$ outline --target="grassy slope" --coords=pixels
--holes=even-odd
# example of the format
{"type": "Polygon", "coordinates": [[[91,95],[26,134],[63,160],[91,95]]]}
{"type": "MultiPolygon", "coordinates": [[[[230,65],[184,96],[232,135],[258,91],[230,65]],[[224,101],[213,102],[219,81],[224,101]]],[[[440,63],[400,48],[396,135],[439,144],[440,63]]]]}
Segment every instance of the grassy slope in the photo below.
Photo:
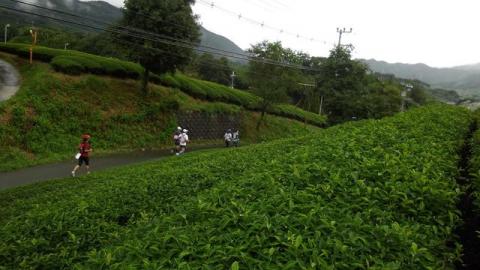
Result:
{"type": "Polygon", "coordinates": [[[0,258],[8,266],[54,269],[58,268],[95,269],[194,269],[208,266],[214,269],[226,269],[239,262],[240,268],[289,269],[451,269],[457,250],[446,244],[453,239],[452,230],[458,223],[456,204],[459,192],[454,180],[456,173],[457,153],[470,120],[468,111],[444,105],[415,110],[379,121],[365,121],[338,126],[310,136],[235,149],[193,154],[183,157],[96,174],[76,181],[56,181],[0,192],[0,258]]]}
{"type": "Polygon", "coordinates": [[[199,111],[213,113],[242,113],[243,137],[245,142],[257,142],[267,139],[281,138],[305,133],[318,129],[293,120],[270,116],[262,127],[259,133],[249,128],[255,124],[258,114],[242,110],[239,106],[215,102],[207,102],[196,100],[180,91],[156,85],[152,85],[152,95],[146,100],[139,95],[137,80],[123,80],[92,75],[70,76],[53,72],[47,64],[28,65],[23,59],[8,54],[0,53],[0,57],[15,64],[20,70],[23,79],[22,86],[17,95],[0,106],[0,171],[71,158],[78,143],[79,135],[87,132],[92,133],[96,152],[101,153],[142,148],[159,148],[171,145],[170,134],[176,125],[174,113],[177,109],[184,111],[199,111]]]}
{"type": "MultiPolygon", "coordinates": [[[[58,71],[63,73],[75,75],[87,73],[102,75],[108,75],[123,79],[128,78],[138,79],[141,76],[143,68],[139,65],[135,63],[123,61],[113,58],[108,58],[71,50],[63,50],[37,46],[34,50],[34,58],[40,61],[48,62],[58,71]]],[[[161,76],[152,74],[151,78],[153,82],[173,88],[179,89],[193,97],[208,101],[223,102],[239,105],[244,108],[258,110],[260,98],[253,94],[248,92],[230,88],[216,83],[194,79],[178,73],[173,75],[166,74],[161,76]]],[[[307,122],[317,126],[324,126],[326,123],[326,117],[311,112],[305,111],[293,105],[287,104],[277,104],[266,110],[271,114],[307,122]]],[[[30,44],[23,44],[9,43],[5,45],[0,42],[0,50],[24,57],[28,58],[30,44]]]]}

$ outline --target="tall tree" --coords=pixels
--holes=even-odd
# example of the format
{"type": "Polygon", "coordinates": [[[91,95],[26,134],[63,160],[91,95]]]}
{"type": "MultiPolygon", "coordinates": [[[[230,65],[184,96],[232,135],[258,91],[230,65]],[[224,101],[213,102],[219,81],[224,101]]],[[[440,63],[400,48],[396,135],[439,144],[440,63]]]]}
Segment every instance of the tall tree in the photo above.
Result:
{"type": "Polygon", "coordinates": [[[422,84],[415,82],[413,83],[413,87],[408,95],[412,100],[414,102],[418,105],[423,105],[427,103],[428,101],[428,96],[426,92],[425,88],[422,84]]]}
{"type": "Polygon", "coordinates": [[[334,122],[339,122],[354,118],[358,118],[360,113],[363,109],[364,103],[362,103],[362,98],[369,93],[367,86],[367,67],[361,63],[351,59],[351,52],[349,48],[337,46],[331,52],[329,57],[323,61],[320,67],[320,72],[317,77],[317,83],[318,91],[324,98],[325,111],[329,114],[329,119],[334,122]]]}
{"type": "Polygon", "coordinates": [[[252,91],[257,95],[261,97],[261,101],[259,105],[261,112],[261,116],[257,124],[257,129],[259,129],[260,125],[264,118],[266,111],[274,104],[288,100],[287,92],[293,88],[298,87],[297,82],[298,70],[270,63],[265,60],[273,60],[277,62],[283,62],[294,63],[298,62],[295,52],[289,49],[283,48],[280,42],[272,43],[265,41],[252,46],[249,50],[255,60],[249,63],[248,75],[252,91]]]}
{"type": "Polygon", "coordinates": [[[198,64],[198,73],[201,79],[216,82],[225,85],[230,85],[230,76],[232,69],[227,58],[223,57],[217,59],[210,54],[206,53],[199,56],[197,66],[198,64]]]}
{"type": "Polygon", "coordinates": [[[125,0],[124,17],[120,23],[120,25],[130,29],[138,35],[149,37],[146,39],[124,35],[119,35],[125,42],[124,46],[129,49],[129,58],[134,61],[138,61],[145,69],[142,81],[142,89],[144,94],[148,94],[148,84],[150,72],[160,73],[173,72],[177,69],[187,64],[194,51],[188,46],[178,46],[169,44],[174,39],[196,44],[199,42],[199,28],[196,22],[196,18],[193,14],[191,7],[195,0],[125,0]],[[140,29],[144,31],[139,33],[135,29],[140,29]],[[170,42],[164,42],[168,39],[170,42]]]}

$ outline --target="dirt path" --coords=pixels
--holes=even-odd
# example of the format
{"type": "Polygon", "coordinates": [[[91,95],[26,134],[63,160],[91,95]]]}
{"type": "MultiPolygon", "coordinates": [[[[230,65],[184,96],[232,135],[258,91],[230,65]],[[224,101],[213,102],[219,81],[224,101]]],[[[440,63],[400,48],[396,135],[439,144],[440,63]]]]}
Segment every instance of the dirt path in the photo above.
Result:
{"type": "Polygon", "coordinates": [[[20,78],[19,74],[15,68],[7,62],[0,60],[0,102],[8,99],[14,95],[18,91],[20,82],[20,78]]]}
{"type": "MultiPolygon", "coordinates": [[[[77,161],[73,160],[72,161],[38,166],[5,173],[0,173],[0,190],[53,179],[72,177],[70,174],[77,161]]],[[[92,157],[91,162],[91,171],[93,172],[111,168],[160,159],[171,156],[170,150],[160,150],[156,151],[135,152],[108,156],[104,157],[92,157]]],[[[190,151],[194,151],[218,148],[222,146],[218,145],[208,145],[206,146],[193,146],[190,151]]],[[[76,174],[79,176],[86,174],[83,168],[76,174]]]]}

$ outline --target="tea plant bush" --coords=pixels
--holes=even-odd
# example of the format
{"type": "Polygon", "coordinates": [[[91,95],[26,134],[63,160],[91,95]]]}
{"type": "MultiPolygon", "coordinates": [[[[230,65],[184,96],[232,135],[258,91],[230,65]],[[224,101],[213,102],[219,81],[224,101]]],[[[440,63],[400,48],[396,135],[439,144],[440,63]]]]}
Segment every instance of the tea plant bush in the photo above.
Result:
{"type": "Polygon", "coordinates": [[[453,230],[460,220],[456,205],[460,192],[455,180],[459,150],[470,121],[470,112],[443,104],[416,109],[390,118],[349,123],[306,136],[243,148],[190,154],[177,158],[105,172],[74,180],[59,180],[0,192],[0,261],[5,269],[453,269],[453,262],[457,259],[460,247],[454,244],[453,230]]]}
{"type": "MultiPolygon", "coordinates": [[[[103,75],[108,75],[120,78],[131,78],[136,79],[140,77],[144,69],[138,64],[113,58],[108,58],[80,52],[76,51],[55,49],[38,46],[34,50],[34,58],[38,60],[49,62],[56,71],[74,75],[89,73],[103,75]]],[[[194,79],[177,72],[175,75],[167,74],[160,76],[153,74],[152,79],[153,82],[167,86],[176,88],[196,98],[212,102],[224,102],[241,106],[250,110],[258,110],[258,105],[260,101],[260,97],[248,92],[234,89],[216,83],[194,79]]],[[[326,117],[303,110],[295,106],[287,104],[281,104],[273,107],[269,112],[274,115],[285,117],[306,122],[313,125],[322,126],[326,125],[326,117]]],[[[0,50],[28,58],[30,45],[26,44],[21,44],[10,43],[6,44],[0,44],[0,50]]]]}
{"type": "MultiPolygon", "coordinates": [[[[137,82],[93,75],[69,76],[51,71],[46,64],[35,64],[31,66],[21,58],[8,59],[13,63],[17,60],[24,61],[19,65],[22,76],[22,85],[18,93],[8,101],[0,104],[0,171],[6,171],[44,163],[66,160],[71,160],[78,144],[80,135],[87,132],[92,134],[95,154],[129,151],[142,148],[160,148],[171,147],[171,133],[177,126],[176,113],[189,112],[207,113],[212,116],[228,114],[241,116],[240,125],[243,143],[252,143],[304,134],[318,128],[293,120],[269,115],[267,121],[258,131],[254,129],[258,114],[235,105],[217,102],[205,102],[194,99],[179,90],[153,85],[150,97],[146,100],[139,95],[137,82]]],[[[222,139],[220,135],[217,140],[200,141],[193,136],[192,141],[198,144],[222,144],[222,139]]],[[[5,57],[0,52],[0,58],[5,57]]]]}
{"type": "Polygon", "coordinates": [[[474,114],[474,119],[477,130],[473,134],[471,145],[472,145],[472,153],[470,162],[469,167],[470,173],[472,177],[473,192],[476,215],[480,215],[480,128],[479,130],[480,124],[480,110],[476,110],[474,114]]]}
{"type": "MultiPolygon", "coordinates": [[[[94,55],[77,51],[56,49],[38,46],[34,47],[34,59],[46,62],[50,62],[53,67],[58,71],[76,75],[86,72],[87,73],[109,75],[122,78],[139,78],[143,71],[142,67],[139,65],[134,63],[123,61],[113,58],[108,58],[94,55]]],[[[29,57],[29,51],[30,45],[24,44],[9,43],[0,45],[0,50],[25,57],[29,57]]]]}
{"type": "MultiPolygon", "coordinates": [[[[194,79],[177,72],[175,75],[167,74],[160,76],[154,76],[154,80],[164,85],[182,90],[184,92],[196,98],[212,101],[218,101],[230,103],[242,106],[247,109],[254,110],[259,110],[260,97],[248,92],[240,90],[232,89],[223,85],[211,82],[194,79]]],[[[305,111],[295,106],[287,104],[275,104],[267,113],[306,122],[318,126],[324,126],[326,123],[326,117],[311,112],[305,111]]]]}

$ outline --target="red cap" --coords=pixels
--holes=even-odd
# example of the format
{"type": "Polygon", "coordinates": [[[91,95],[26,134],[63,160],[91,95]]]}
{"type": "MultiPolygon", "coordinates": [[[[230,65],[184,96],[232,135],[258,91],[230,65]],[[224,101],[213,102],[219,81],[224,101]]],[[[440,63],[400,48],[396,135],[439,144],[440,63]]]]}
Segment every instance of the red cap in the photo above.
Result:
{"type": "Polygon", "coordinates": [[[88,134],[84,134],[83,136],[82,134],[82,139],[89,139],[92,137],[88,134]]]}

